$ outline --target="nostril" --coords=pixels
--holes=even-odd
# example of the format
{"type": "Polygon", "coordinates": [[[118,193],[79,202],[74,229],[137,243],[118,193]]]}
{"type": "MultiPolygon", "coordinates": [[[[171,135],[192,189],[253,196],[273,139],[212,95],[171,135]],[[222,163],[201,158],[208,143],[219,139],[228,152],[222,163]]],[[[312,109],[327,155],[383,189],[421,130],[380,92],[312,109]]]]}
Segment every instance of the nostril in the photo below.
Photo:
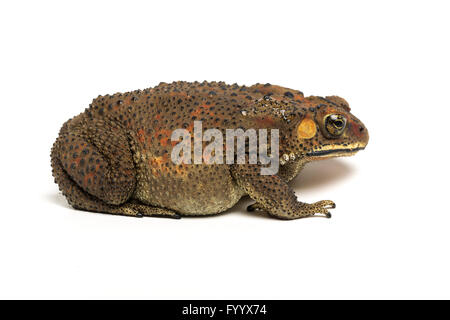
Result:
{"type": "Polygon", "coordinates": [[[359,131],[362,132],[364,131],[364,127],[360,126],[359,131]]]}

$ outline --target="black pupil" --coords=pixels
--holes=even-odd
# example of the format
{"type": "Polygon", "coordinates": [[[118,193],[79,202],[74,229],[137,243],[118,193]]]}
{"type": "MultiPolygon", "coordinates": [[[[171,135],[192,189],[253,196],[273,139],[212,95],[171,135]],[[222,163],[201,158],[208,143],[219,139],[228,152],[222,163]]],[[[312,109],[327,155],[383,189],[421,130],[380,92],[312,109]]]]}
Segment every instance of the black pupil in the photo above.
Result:
{"type": "Polygon", "coordinates": [[[341,120],[335,120],[334,123],[336,127],[341,128],[343,127],[343,121],[341,120]]]}

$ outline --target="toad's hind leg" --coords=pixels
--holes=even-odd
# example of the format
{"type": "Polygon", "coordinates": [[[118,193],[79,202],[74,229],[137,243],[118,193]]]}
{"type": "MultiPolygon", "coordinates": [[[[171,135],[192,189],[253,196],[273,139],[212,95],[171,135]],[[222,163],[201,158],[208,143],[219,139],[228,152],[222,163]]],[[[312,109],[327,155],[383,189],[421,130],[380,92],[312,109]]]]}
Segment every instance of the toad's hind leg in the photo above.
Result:
{"type": "Polygon", "coordinates": [[[134,215],[133,211],[120,208],[122,206],[111,205],[93,196],[81,188],[67,173],[63,168],[58,158],[52,157],[53,176],[55,177],[55,181],[58,185],[60,190],[66,198],[69,204],[73,207],[77,209],[89,211],[115,214],[134,215]]]}
{"type": "Polygon", "coordinates": [[[153,207],[138,203],[131,199],[136,187],[136,171],[131,150],[133,141],[122,127],[114,121],[77,118],[67,122],[63,127],[51,151],[51,160],[55,181],[68,201],[74,208],[83,210],[140,217],[141,216],[164,216],[177,218],[178,214],[167,209],[153,207]]]}
{"type": "Polygon", "coordinates": [[[131,200],[119,205],[111,205],[91,195],[74,182],[70,176],[66,173],[57,158],[52,158],[53,175],[60,189],[68,201],[70,205],[77,209],[95,212],[114,214],[138,217],[148,216],[177,218],[181,217],[175,212],[168,209],[148,206],[131,200]]]}
{"type": "Polygon", "coordinates": [[[131,142],[124,129],[118,124],[112,121],[95,119],[78,116],[64,124],[57,139],[54,144],[51,153],[51,159],[55,180],[71,205],[77,208],[93,211],[111,212],[105,209],[112,205],[116,206],[126,202],[134,192],[136,183],[136,172],[131,150],[131,142]],[[101,200],[106,206],[97,205],[97,210],[92,203],[101,200]],[[80,195],[87,193],[90,197],[80,195]]]}

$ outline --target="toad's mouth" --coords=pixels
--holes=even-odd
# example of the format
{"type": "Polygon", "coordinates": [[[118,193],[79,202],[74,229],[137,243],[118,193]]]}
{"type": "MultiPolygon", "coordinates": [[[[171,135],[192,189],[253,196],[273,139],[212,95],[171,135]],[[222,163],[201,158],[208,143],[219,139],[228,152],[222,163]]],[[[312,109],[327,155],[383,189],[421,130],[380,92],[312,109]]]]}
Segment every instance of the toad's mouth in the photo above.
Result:
{"type": "Polygon", "coordinates": [[[365,150],[365,147],[359,147],[355,148],[351,148],[345,149],[341,148],[324,150],[319,150],[308,153],[307,154],[308,157],[318,157],[327,156],[348,155],[352,155],[361,150],[365,150]]]}

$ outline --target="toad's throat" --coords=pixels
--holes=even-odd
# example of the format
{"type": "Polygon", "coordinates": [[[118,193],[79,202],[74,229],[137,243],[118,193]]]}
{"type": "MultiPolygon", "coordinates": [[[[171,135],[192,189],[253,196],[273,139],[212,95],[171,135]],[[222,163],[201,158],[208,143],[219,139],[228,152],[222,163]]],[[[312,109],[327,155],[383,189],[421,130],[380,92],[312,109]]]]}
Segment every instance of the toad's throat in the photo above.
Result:
{"type": "Polygon", "coordinates": [[[309,157],[316,156],[325,156],[339,153],[340,154],[344,154],[346,153],[351,154],[364,149],[364,147],[358,147],[356,148],[340,149],[336,149],[320,150],[307,153],[307,156],[311,156],[309,157]]]}

